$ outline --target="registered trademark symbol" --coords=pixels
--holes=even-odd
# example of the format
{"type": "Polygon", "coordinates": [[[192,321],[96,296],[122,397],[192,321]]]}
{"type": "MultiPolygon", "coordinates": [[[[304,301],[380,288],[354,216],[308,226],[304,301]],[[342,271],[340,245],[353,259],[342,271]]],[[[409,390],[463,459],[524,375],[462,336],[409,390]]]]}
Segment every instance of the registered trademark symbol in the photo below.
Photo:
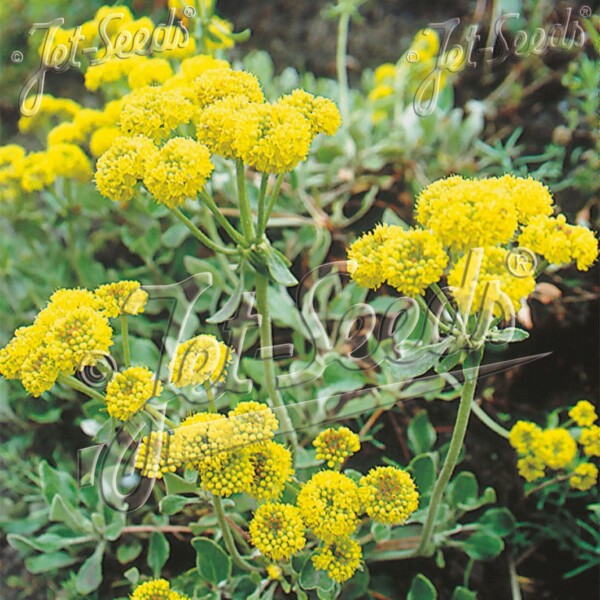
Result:
{"type": "Polygon", "coordinates": [[[537,264],[537,259],[534,253],[526,248],[519,247],[510,251],[506,258],[506,267],[510,274],[519,278],[523,278],[533,276],[535,272],[537,264]]]}
{"type": "Polygon", "coordinates": [[[415,51],[409,51],[406,56],[407,61],[410,63],[414,63],[418,62],[419,58],[419,54],[415,51]]]}
{"type": "Polygon", "coordinates": [[[580,16],[586,18],[591,16],[592,12],[591,8],[588,6],[582,6],[580,10],[580,16]]]}
{"type": "Polygon", "coordinates": [[[184,13],[185,17],[190,18],[194,17],[196,15],[196,11],[194,7],[192,6],[185,6],[183,10],[183,15],[184,13]]]}
{"type": "Polygon", "coordinates": [[[15,63],[18,63],[22,62],[24,57],[22,52],[17,50],[11,53],[11,61],[15,63]]]}

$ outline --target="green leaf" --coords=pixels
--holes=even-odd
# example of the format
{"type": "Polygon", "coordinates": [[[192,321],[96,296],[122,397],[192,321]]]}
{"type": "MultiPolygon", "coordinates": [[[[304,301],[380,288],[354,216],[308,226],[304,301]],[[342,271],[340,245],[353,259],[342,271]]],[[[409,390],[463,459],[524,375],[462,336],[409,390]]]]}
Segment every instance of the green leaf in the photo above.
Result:
{"type": "Polygon", "coordinates": [[[137,585],[138,582],[140,578],[140,574],[138,569],[136,568],[138,567],[133,567],[129,569],[124,573],[125,578],[129,580],[134,586],[137,585]]]}
{"type": "Polygon", "coordinates": [[[444,353],[455,341],[451,338],[447,338],[437,343],[421,346],[416,345],[411,341],[399,344],[399,348],[403,350],[403,355],[394,359],[389,362],[388,366],[392,375],[399,381],[405,381],[422,375],[437,365],[440,361],[444,353]]]}
{"type": "Polygon", "coordinates": [[[493,342],[504,343],[510,343],[523,341],[529,338],[529,333],[522,329],[514,327],[508,327],[501,330],[493,330],[488,335],[488,340],[493,342]]]}
{"type": "Polygon", "coordinates": [[[131,543],[122,543],[117,549],[116,556],[118,561],[122,564],[126,564],[134,560],[141,554],[142,550],[142,544],[138,539],[134,539],[131,543]]]}
{"type": "Polygon", "coordinates": [[[412,450],[416,454],[422,454],[431,450],[436,442],[437,436],[435,431],[429,420],[427,412],[423,410],[416,415],[411,421],[408,427],[408,440],[412,450]]]}
{"type": "Polygon", "coordinates": [[[456,507],[468,506],[477,503],[479,486],[476,478],[474,474],[464,470],[456,475],[451,482],[448,488],[448,496],[451,504],[456,507]]]}
{"type": "Polygon", "coordinates": [[[389,540],[391,537],[391,528],[389,525],[375,522],[373,522],[371,526],[371,532],[375,541],[379,543],[389,540]]]}
{"type": "Polygon", "coordinates": [[[467,555],[475,560],[485,560],[494,558],[500,554],[504,548],[504,542],[499,536],[485,531],[477,531],[469,538],[460,544],[462,548],[467,555]]]}
{"type": "Polygon", "coordinates": [[[435,480],[436,470],[432,454],[420,454],[414,458],[410,463],[408,469],[413,474],[420,496],[428,495],[432,491],[435,480]]]}
{"type": "Polygon", "coordinates": [[[370,574],[366,567],[362,570],[357,572],[348,582],[344,584],[341,596],[340,595],[341,600],[360,600],[369,597],[367,593],[370,580],[370,574]]]}
{"type": "Polygon", "coordinates": [[[227,301],[217,312],[206,320],[210,323],[217,324],[226,321],[235,313],[241,302],[245,288],[244,285],[244,265],[243,260],[238,270],[239,275],[239,279],[236,287],[227,301]]]}
{"type": "Polygon", "coordinates": [[[231,575],[232,569],[232,563],[231,559],[217,543],[208,538],[199,537],[192,540],[192,545],[196,552],[196,567],[200,575],[206,580],[216,585],[223,581],[228,580],[231,575]]]}
{"type": "Polygon", "coordinates": [[[159,577],[161,570],[168,558],[170,553],[170,549],[168,541],[166,537],[162,532],[154,531],[151,535],[148,550],[147,563],[152,571],[155,578],[159,577]]]}
{"type": "Polygon", "coordinates": [[[301,570],[300,575],[299,582],[302,588],[306,590],[316,590],[331,591],[336,583],[331,579],[329,577],[325,571],[317,570],[314,566],[310,557],[308,557],[305,562],[301,570]]]}
{"type": "Polygon", "coordinates": [[[273,281],[287,287],[295,285],[299,282],[289,269],[289,261],[284,255],[271,246],[266,248],[261,248],[254,259],[253,266],[260,266],[255,264],[257,260],[264,265],[273,281]]]}
{"type": "Polygon", "coordinates": [[[181,511],[187,504],[195,502],[196,498],[177,495],[167,495],[159,502],[159,509],[162,514],[169,515],[175,514],[181,511]]]}
{"type": "Polygon", "coordinates": [[[407,600],[437,600],[437,593],[436,589],[430,580],[422,574],[417,574],[412,581],[410,589],[407,596],[407,600]]]}
{"type": "Polygon", "coordinates": [[[168,248],[178,248],[190,234],[190,232],[186,226],[182,223],[175,223],[164,232],[161,237],[162,244],[168,248]]]}
{"type": "Polygon", "coordinates": [[[479,522],[484,529],[501,537],[505,537],[514,531],[516,523],[515,519],[511,511],[506,508],[491,508],[486,511],[479,520],[479,522]]]}
{"type": "Polygon", "coordinates": [[[174,495],[185,493],[195,493],[198,489],[198,483],[188,481],[180,476],[173,473],[165,473],[162,480],[165,482],[167,494],[174,495]]]}
{"type": "Polygon", "coordinates": [[[477,596],[476,592],[474,592],[462,586],[458,586],[454,591],[452,596],[452,600],[477,600],[477,596]]]}
{"type": "Polygon", "coordinates": [[[82,564],[77,574],[75,584],[77,592],[82,595],[88,595],[99,587],[102,581],[102,563],[105,547],[105,543],[101,542],[97,547],[93,554],[82,564]]]}
{"type": "Polygon", "coordinates": [[[60,494],[56,494],[54,497],[50,506],[49,517],[50,521],[60,522],[65,523],[71,530],[87,533],[91,533],[94,529],[91,522],[81,513],[67,503],[60,494]]]}
{"type": "Polygon", "coordinates": [[[66,501],[73,505],[78,504],[77,495],[77,490],[75,480],[67,473],[54,468],[45,461],[42,461],[39,466],[39,473],[42,492],[49,506],[56,494],[61,494],[66,501]]]}
{"type": "Polygon", "coordinates": [[[65,552],[56,552],[52,553],[47,553],[32,557],[25,558],[25,565],[28,571],[33,574],[38,574],[51,571],[68,566],[78,562],[78,558],[70,555],[65,552]]]}

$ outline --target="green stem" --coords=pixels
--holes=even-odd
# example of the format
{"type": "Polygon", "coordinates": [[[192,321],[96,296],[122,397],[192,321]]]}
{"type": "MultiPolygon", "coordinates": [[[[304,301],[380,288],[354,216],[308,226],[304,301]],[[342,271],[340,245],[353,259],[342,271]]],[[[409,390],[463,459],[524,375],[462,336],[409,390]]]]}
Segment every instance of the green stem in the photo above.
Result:
{"type": "Polygon", "coordinates": [[[63,373],[58,376],[58,381],[72,388],[85,394],[89,397],[98,400],[103,403],[106,403],[106,399],[104,395],[98,392],[73,376],[63,373]]]}
{"type": "Polygon", "coordinates": [[[257,227],[259,234],[263,233],[266,228],[266,216],[265,212],[266,208],[265,206],[266,194],[268,182],[268,174],[263,173],[261,178],[261,182],[259,195],[258,200],[258,223],[257,227]]]}
{"type": "Polygon", "coordinates": [[[456,420],[447,455],[437,480],[435,484],[426,520],[421,535],[421,540],[416,555],[431,556],[435,549],[431,544],[433,532],[436,523],[438,511],[447,486],[455,468],[464,441],[477,381],[480,360],[472,367],[467,369],[463,368],[463,373],[465,377],[456,420]]]}
{"type": "Polygon", "coordinates": [[[260,333],[261,355],[263,360],[265,387],[272,406],[277,409],[278,415],[281,421],[283,431],[294,453],[298,445],[298,439],[287,409],[277,387],[273,360],[271,355],[273,343],[272,337],[271,322],[268,305],[268,278],[257,271],[256,276],[256,291],[257,311],[261,315],[260,322],[260,333]]]}
{"type": "Polygon", "coordinates": [[[351,15],[347,12],[343,12],[340,16],[338,27],[336,58],[337,80],[338,78],[340,110],[343,122],[347,123],[349,118],[349,96],[347,70],[346,62],[347,54],[347,49],[349,26],[351,15]]]}
{"type": "Polygon", "coordinates": [[[233,226],[229,221],[221,212],[218,208],[214,200],[204,188],[200,194],[200,199],[214,215],[216,220],[223,228],[232,240],[238,244],[242,245],[246,245],[246,240],[233,226]]]}
{"type": "Polygon", "coordinates": [[[239,553],[234,541],[233,536],[226,519],[221,499],[220,497],[213,495],[213,503],[216,517],[220,527],[225,545],[234,563],[243,570],[260,572],[261,569],[247,562],[239,553]]]}
{"type": "Polygon", "coordinates": [[[184,215],[179,208],[170,208],[171,212],[182,221],[194,236],[203,244],[208,248],[214,251],[214,252],[229,255],[237,255],[237,250],[224,247],[219,245],[214,242],[194,225],[189,218],[184,215]]]}
{"type": "Polygon", "coordinates": [[[425,301],[422,296],[417,296],[415,300],[428,319],[429,319],[433,326],[439,329],[445,333],[449,333],[451,330],[449,327],[437,319],[437,318],[428,307],[427,303],[425,301]]]}
{"type": "Polygon", "coordinates": [[[124,360],[126,368],[129,368],[131,365],[131,359],[129,342],[129,338],[127,317],[124,313],[120,317],[123,352],[124,360]]]}
{"type": "Polygon", "coordinates": [[[204,385],[206,392],[209,408],[209,412],[216,413],[217,411],[214,395],[211,384],[209,379],[204,385]]]}
{"type": "Polygon", "coordinates": [[[561,482],[569,479],[572,475],[572,473],[568,473],[556,477],[550,480],[544,482],[536,486],[524,494],[526,498],[539,491],[556,483],[560,483],[561,482]]]}
{"type": "Polygon", "coordinates": [[[268,221],[277,199],[286,173],[280,173],[277,177],[267,205],[265,211],[263,220],[262,225],[259,229],[259,236],[265,233],[268,223],[268,221]]]}
{"type": "Polygon", "coordinates": [[[487,426],[491,430],[503,438],[508,439],[510,435],[510,432],[499,424],[486,413],[483,409],[477,402],[473,401],[471,408],[473,412],[483,424],[487,426]]]}
{"type": "Polygon", "coordinates": [[[238,195],[242,230],[247,242],[254,240],[255,236],[252,214],[247,195],[244,167],[243,161],[239,160],[236,163],[236,172],[238,195]]]}
{"type": "Polygon", "coordinates": [[[156,419],[160,422],[163,422],[171,428],[173,429],[177,427],[177,424],[168,418],[167,419],[166,415],[154,407],[148,404],[144,405],[144,411],[148,413],[148,414],[156,419]]]}

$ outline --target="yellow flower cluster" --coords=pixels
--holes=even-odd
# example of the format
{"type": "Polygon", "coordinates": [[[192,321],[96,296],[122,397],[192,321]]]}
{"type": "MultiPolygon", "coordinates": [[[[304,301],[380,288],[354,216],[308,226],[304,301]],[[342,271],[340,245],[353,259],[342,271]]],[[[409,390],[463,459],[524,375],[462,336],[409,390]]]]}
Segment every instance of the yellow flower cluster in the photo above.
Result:
{"type": "Polygon", "coordinates": [[[135,468],[139,470],[142,476],[153,479],[161,479],[165,473],[174,472],[177,468],[169,463],[171,436],[166,432],[151,431],[148,435],[142,438],[138,447],[135,459],[135,468]]]}
{"type": "Polygon", "coordinates": [[[362,550],[360,544],[351,538],[338,538],[333,542],[318,550],[314,554],[312,558],[313,565],[318,569],[326,571],[331,579],[340,583],[349,580],[361,566],[362,550]]]}
{"type": "Polygon", "coordinates": [[[6,347],[0,350],[0,373],[8,379],[19,379],[29,393],[36,397],[51,389],[61,373],[72,374],[86,366],[94,365],[103,356],[107,355],[110,347],[113,343],[113,332],[108,319],[120,314],[118,308],[126,305],[128,314],[136,314],[142,311],[146,300],[146,293],[141,290],[138,282],[131,281],[102,285],[94,291],[78,288],[57,290],[50,298],[47,306],[38,313],[32,325],[19,328],[6,347]]]}
{"type": "Polygon", "coordinates": [[[434,94],[433,78],[438,79],[438,91],[442,90],[448,83],[449,77],[464,68],[464,53],[458,53],[446,52],[439,57],[440,44],[439,35],[435,30],[429,28],[418,31],[408,50],[396,64],[385,63],[376,68],[372,79],[374,84],[367,97],[374,105],[373,121],[377,123],[388,118],[392,112],[395,104],[400,103],[405,105],[415,100],[415,96],[419,91],[419,100],[425,101],[430,99],[434,94]]]}
{"type": "Polygon", "coordinates": [[[544,478],[547,469],[551,471],[566,471],[571,487],[583,491],[591,488],[596,482],[598,471],[595,465],[584,461],[583,457],[600,457],[600,427],[592,424],[597,418],[593,405],[583,399],[570,409],[569,416],[579,425],[590,425],[580,431],[578,442],[583,452],[583,456],[578,456],[578,444],[570,431],[564,427],[552,428],[543,430],[535,424],[527,421],[518,421],[510,431],[509,442],[519,455],[518,466],[519,473],[528,483],[544,478]]]}
{"type": "Polygon", "coordinates": [[[213,336],[202,334],[178,345],[170,366],[171,382],[180,387],[192,385],[202,385],[207,382],[215,383],[225,379],[227,365],[231,359],[231,351],[226,345],[213,336]]]}
{"type": "Polygon", "coordinates": [[[418,229],[407,230],[395,225],[378,225],[372,233],[367,233],[352,244],[348,252],[349,268],[353,279],[361,286],[377,289],[382,283],[386,282],[405,295],[411,297],[417,297],[424,294],[427,288],[441,279],[448,261],[448,257],[441,243],[430,231],[418,229]]]}
{"type": "Polygon", "coordinates": [[[109,383],[106,390],[106,402],[109,415],[122,421],[126,421],[139,412],[150,398],[161,395],[163,385],[156,379],[151,371],[144,367],[131,367],[121,373],[117,373],[109,383]]]}
{"type": "Polygon", "coordinates": [[[269,502],[259,506],[254,515],[249,527],[252,544],[265,556],[272,560],[287,560],[303,548],[306,542],[305,533],[305,527],[299,509],[294,506],[287,504],[269,502]]]}
{"type": "Polygon", "coordinates": [[[592,425],[597,421],[598,417],[594,405],[587,400],[580,400],[577,404],[570,409],[568,414],[575,422],[578,426],[587,427],[592,425]]]}
{"type": "Polygon", "coordinates": [[[303,487],[298,496],[297,503],[306,524],[314,533],[318,537],[326,542],[330,542],[337,538],[350,536],[355,530],[358,524],[358,517],[361,507],[357,484],[346,475],[331,470],[324,470],[315,474],[303,487]]]}
{"type": "Polygon", "coordinates": [[[410,474],[403,470],[391,467],[376,467],[360,480],[360,487],[359,494],[363,505],[367,514],[376,521],[388,524],[401,524],[417,509],[419,496],[414,482],[410,474]]]}
{"type": "Polygon", "coordinates": [[[344,427],[336,429],[330,428],[323,431],[316,437],[313,443],[317,451],[316,456],[317,460],[321,460],[325,461],[330,469],[339,469],[347,458],[360,450],[360,441],[358,436],[348,428],[344,427]]]}
{"type": "Polygon", "coordinates": [[[408,297],[418,297],[445,275],[454,298],[463,315],[467,309],[477,312],[491,309],[496,316],[512,314],[535,288],[535,265],[527,265],[520,270],[513,265],[515,243],[553,262],[564,264],[574,261],[579,270],[587,270],[598,257],[598,243],[593,233],[584,227],[566,224],[565,216],[551,217],[554,208],[552,196],[544,185],[534,179],[505,176],[480,179],[466,179],[457,175],[433,182],[420,193],[416,206],[417,228],[405,230],[400,227],[380,224],[354,242],[348,250],[348,269],[358,285],[375,290],[386,282],[408,297]],[[483,255],[480,267],[471,254],[475,249],[481,249],[483,255]]]}
{"type": "Polygon", "coordinates": [[[188,600],[187,596],[181,594],[171,589],[168,581],[164,579],[155,579],[138,585],[130,596],[130,600],[188,600]]]}

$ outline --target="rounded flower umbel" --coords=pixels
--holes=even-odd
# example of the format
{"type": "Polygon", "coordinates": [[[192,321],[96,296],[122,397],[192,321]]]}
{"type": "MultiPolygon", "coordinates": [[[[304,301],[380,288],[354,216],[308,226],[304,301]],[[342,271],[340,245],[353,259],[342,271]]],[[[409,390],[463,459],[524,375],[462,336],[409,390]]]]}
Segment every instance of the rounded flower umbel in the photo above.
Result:
{"type": "Polygon", "coordinates": [[[331,579],[340,583],[344,582],[351,578],[361,565],[362,551],[361,547],[358,542],[350,538],[339,538],[330,544],[317,550],[312,557],[312,561],[315,568],[326,571],[331,579]]]}
{"type": "Polygon", "coordinates": [[[121,373],[117,373],[109,383],[106,390],[106,401],[108,412],[111,416],[125,422],[142,410],[144,406],[152,397],[159,396],[162,391],[162,384],[156,380],[153,373],[145,367],[132,367],[121,373]]]}
{"type": "Polygon", "coordinates": [[[259,446],[255,451],[251,452],[250,461],[254,471],[248,494],[258,500],[278,500],[282,495],[286,482],[292,478],[293,473],[291,453],[288,449],[273,441],[269,441],[259,446]]]}
{"type": "Polygon", "coordinates": [[[586,400],[580,400],[575,406],[571,408],[568,414],[574,421],[578,425],[584,427],[591,426],[597,421],[598,417],[594,405],[586,400]]]}
{"type": "Polygon", "coordinates": [[[593,463],[583,463],[578,465],[569,479],[569,485],[573,488],[582,491],[586,491],[597,485],[598,475],[598,469],[593,463]]]}
{"type": "Polygon", "coordinates": [[[148,296],[147,292],[141,289],[139,281],[120,281],[113,283],[105,284],[96,289],[94,293],[95,297],[95,307],[100,310],[109,318],[113,318],[123,315],[137,315],[143,313],[147,302],[148,296]]]}
{"type": "Polygon", "coordinates": [[[252,543],[263,555],[272,560],[279,561],[287,560],[302,549],[306,543],[305,528],[299,509],[289,504],[273,503],[269,502],[261,505],[256,511],[249,528],[252,543]]]}
{"type": "Polygon", "coordinates": [[[215,383],[224,379],[226,375],[226,367],[230,359],[230,349],[224,344],[211,335],[199,335],[179,345],[170,366],[171,376],[171,382],[180,387],[191,385],[201,385],[207,382],[215,383]]]}
{"type": "Polygon", "coordinates": [[[347,458],[360,450],[360,443],[359,436],[346,427],[341,427],[337,429],[330,428],[323,431],[316,437],[313,443],[317,451],[316,456],[317,460],[321,460],[325,461],[330,469],[339,469],[347,458]]]}
{"type": "Polygon", "coordinates": [[[400,524],[407,520],[413,512],[417,510],[419,497],[414,481],[409,473],[400,469],[391,467],[376,467],[360,480],[360,498],[367,514],[376,521],[387,524],[400,524]]]}
{"type": "Polygon", "coordinates": [[[305,523],[317,537],[328,543],[340,537],[350,536],[358,526],[358,517],[361,507],[361,502],[357,484],[347,476],[334,471],[325,470],[315,474],[303,487],[298,496],[297,503],[305,523]]]}
{"type": "Polygon", "coordinates": [[[170,584],[166,579],[156,579],[138,585],[130,596],[130,600],[188,600],[188,597],[177,592],[171,589],[170,584]]]}

